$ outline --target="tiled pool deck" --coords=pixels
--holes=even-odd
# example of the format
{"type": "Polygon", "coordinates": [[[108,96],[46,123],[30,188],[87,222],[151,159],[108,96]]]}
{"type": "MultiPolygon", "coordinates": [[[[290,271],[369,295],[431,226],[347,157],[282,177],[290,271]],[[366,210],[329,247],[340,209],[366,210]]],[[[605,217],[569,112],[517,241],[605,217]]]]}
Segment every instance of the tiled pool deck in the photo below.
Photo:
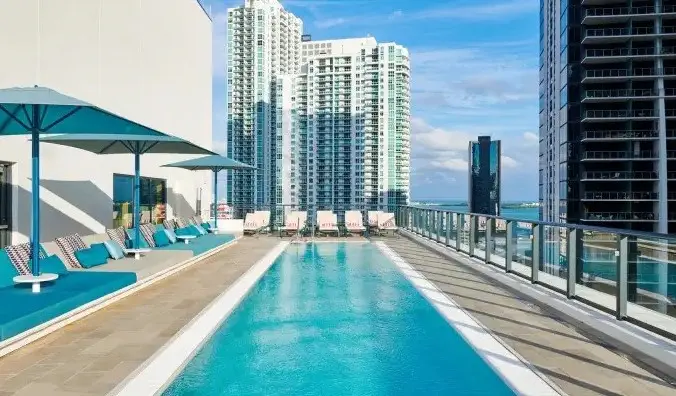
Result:
{"type": "MultiPolygon", "coordinates": [[[[218,295],[278,243],[280,238],[262,236],[243,238],[235,245],[183,271],[0,359],[0,395],[48,395],[52,396],[105,395],[154,353],[218,295]]],[[[528,360],[570,395],[674,395],[676,389],[633,363],[566,325],[559,319],[511,293],[499,285],[464,266],[402,237],[381,238],[396,252],[521,355],[528,360]]]]}

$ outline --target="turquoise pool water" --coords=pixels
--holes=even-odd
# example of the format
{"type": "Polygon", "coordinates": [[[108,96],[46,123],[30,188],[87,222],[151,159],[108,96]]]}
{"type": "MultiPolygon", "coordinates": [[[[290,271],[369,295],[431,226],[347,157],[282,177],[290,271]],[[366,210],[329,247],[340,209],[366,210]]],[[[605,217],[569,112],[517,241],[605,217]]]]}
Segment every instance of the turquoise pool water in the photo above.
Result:
{"type": "Polygon", "coordinates": [[[165,391],[164,395],[428,395],[510,395],[514,393],[376,247],[370,244],[348,243],[336,244],[291,244],[244,300],[165,391]]]}

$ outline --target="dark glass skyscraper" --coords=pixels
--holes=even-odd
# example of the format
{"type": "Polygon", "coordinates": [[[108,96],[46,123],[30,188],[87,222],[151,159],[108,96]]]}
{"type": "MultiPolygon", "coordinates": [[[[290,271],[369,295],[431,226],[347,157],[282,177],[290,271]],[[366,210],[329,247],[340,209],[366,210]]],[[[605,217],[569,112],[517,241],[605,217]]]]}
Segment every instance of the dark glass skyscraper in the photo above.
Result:
{"type": "Polygon", "coordinates": [[[469,200],[468,198],[470,212],[483,214],[496,215],[500,215],[500,170],[501,146],[500,141],[491,141],[490,136],[480,136],[476,142],[469,142],[469,200]]]}
{"type": "Polygon", "coordinates": [[[676,0],[541,0],[540,5],[540,189],[541,219],[665,233],[676,231],[676,0]]]}

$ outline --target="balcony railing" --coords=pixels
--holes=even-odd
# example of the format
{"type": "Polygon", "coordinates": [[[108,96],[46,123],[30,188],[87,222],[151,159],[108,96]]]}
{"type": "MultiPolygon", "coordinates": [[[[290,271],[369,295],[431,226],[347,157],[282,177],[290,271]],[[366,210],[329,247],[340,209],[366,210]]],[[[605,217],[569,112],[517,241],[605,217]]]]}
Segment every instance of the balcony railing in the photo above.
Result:
{"type": "Polygon", "coordinates": [[[676,54],[676,48],[672,47],[664,47],[658,52],[655,47],[640,47],[638,48],[623,48],[601,49],[587,49],[585,53],[586,57],[611,57],[634,56],[642,56],[665,55],[676,54]]]}
{"type": "MultiPolygon", "coordinates": [[[[641,15],[654,14],[658,12],[655,6],[641,6],[639,7],[626,7],[590,8],[585,11],[585,16],[590,16],[594,17],[603,16],[618,16],[641,15]]],[[[676,8],[672,5],[663,5],[662,8],[661,13],[671,13],[676,12],[676,8]]]]}
{"type": "Polygon", "coordinates": [[[395,212],[398,226],[409,233],[434,243],[435,248],[456,250],[537,284],[543,284],[552,289],[584,303],[589,303],[615,314],[618,319],[628,318],[673,336],[676,332],[676,281],[672,267],[676,262],[676,238],[658,234],[633,232],[592,226],[544,222],[455,212],[425,207],[401,206],[395,212]]]}
{"type": "Polygon", "coordinates": [[[585,200],[609,200],[613,201],[622,200],[659,200],[659,194],[652,192],[585,192],[583,198],[585,200]]]}
{"type": "Polygon", "coordinates": [[[592,180],[594,181],[607,180],[611,181],[616,180],[659,180],[658,172],[646,172],[638,171],[630,172],[626,171],[608,172],[600,172],[583,172],[582,175],[581,180],[592,180]]]}
{"type": "Polygon", "coordinates": [[[638,152],[632,151],[587,151],[583,152],[582,156],[582,160],[603,160],[626,159],[654,159],[658,158],[658,154],[652,151],[648,150],[643,150],[638,152]]]}
{"type": "Polygon", "coordinates": [[[666,67],[664,68],[645,68],[623,69],[613,69],[591,70],[586,70],[584,75],[588,78],[607,78],[630,77],[645,77],[668,76],[672,76],[676,75],[676,67],[666,67]]]}
{"type": "Polygon", "coordinates": [[[614,131],[586,131],[584,134],[583,140],[586,139],[605,140],[624,139],[651,139],[660,137],[658,131],[652,130],[616,130],[614,131]]]}
{"type": "Polygon", "coordinates": [[[656,221],[657,217],[651,212],[588,212],[583,215],[583,219],[593,221],[656,221]]]}
{"type": "Polygon", "coordinates": [[[654,89],[613,89],[611,90],[588,90],[584,93],[586,98],[595,99],[622,98],[633,97],[653,97],[658,96],[658,91],[654,89]]]}
{"type": "MultiPolygon", "coordinates": [[[[658,117],[659,114],[658,111],[650,109],[644,109],[640,110],[587,110],[585,113],[585,118],[643,118],[647,118],[658,117]]],[[[673,113],[676,115],[676,112],[673,113]]]]}

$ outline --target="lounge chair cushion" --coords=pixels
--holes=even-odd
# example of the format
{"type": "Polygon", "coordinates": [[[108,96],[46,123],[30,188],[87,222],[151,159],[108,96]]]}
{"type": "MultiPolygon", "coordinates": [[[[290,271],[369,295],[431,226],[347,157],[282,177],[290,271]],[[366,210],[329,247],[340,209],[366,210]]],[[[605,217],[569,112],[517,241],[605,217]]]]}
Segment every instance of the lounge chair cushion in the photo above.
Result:
{"type": "Polygon", "coordinates": [[[123,259],[125,256],[124,252],[121,246],[116,242],[112,240],[108,241],[104,241],[103,243],[108,251],[109,256],[115,260],[123,259]]]}
{"type": "Polygon", "coordinates": [[[187,250],[192,251],[194,255],[199,255],[209,251],[233,240],[235,236],[227,234],[210,234],[191,240],[189,244],[179,243],[174,244],[160,248],[156,248],[156,250],[187,250]]]}
{"type": "MultiPolygon", "coordinates": [[[[125,247],[130,248],[132,248],[134,239],[135,237],[135,228],[131,228],[126,230],[128,238],[125,242],[125,247]]],[[[139,244],[138,248],[144,249],[150,248],[150,247],[147,242],[143,235],[141,235],[143,234],[139,235],[139,244]]]]}
{"type": "MultiPolygon", "coordinates": [[[[40,258],[40,272],[43,273],[64,274],[68,274],[69,272],[66,267],[61,260],[57,255],[52,255],[45,258],[40,258]]],[[[32,259],[28,264],[32,265],[32,259]]]]}
{"type": "Polygon", "coordinates": [[[173,244],[177,242],[177,237],[175,231],[170,229],[165,229],[164,232],[166,233],[169,240],[171,244],[173,244]]]}
{"type": "Polygon", "coordinates": [[[9,257],[3,248],[0,252],[0,288],[14,285],[13,278],[19,275],[19,273],[10,260],[9,257]]]}
{"type": "Polygon", "coordinates": [[[210,223],[206,222],[205,222],[201,224],[202,228],[203,228],[208,231],[209,230],[212,228],[210,223]]]}
{"type": "Polygon", "coordinates": [[[102,244],[94,244],[89,248],[76,251],[75,255],[83,268],[91,268],[100,265],[106,264],[109,256],[107,248],[102,244]]]}
{"type": "Polygon", "coordinates": [[[41,293],[32,293],[30,285],[25,285],[0,288],[0,301],[15,301],[15,304],[5,304],[0,311],[0,341],[5,340],[106,295],[116,291],[136,282],[136,277],[135,273],[121,272],[114,273],[89,271],[85,272],[71,272],[60,276],[56,281],[43,283],[41,293]]]}
{"type": "Polygon", "coordinates": [[[164,229],[163,230],[157,231],[153,234],[153,238],[155,242],[156,247],[161,247],[170,245],[171,243],[167,234],[164,229]]]}
{"type": "Polygon", "coordinates": [[[193,226],[200,234],[201,235],[207,235],[208,233],[209,232],[200,225],[193,225],[193,226]]]}
{"type": "Polygon", "coordinates": [[[202,235],[192,226],[186,226],[188,227],[183,227],[176,230],[176,235],[181,236],[194,236],[196,237],[202,235]]]}

